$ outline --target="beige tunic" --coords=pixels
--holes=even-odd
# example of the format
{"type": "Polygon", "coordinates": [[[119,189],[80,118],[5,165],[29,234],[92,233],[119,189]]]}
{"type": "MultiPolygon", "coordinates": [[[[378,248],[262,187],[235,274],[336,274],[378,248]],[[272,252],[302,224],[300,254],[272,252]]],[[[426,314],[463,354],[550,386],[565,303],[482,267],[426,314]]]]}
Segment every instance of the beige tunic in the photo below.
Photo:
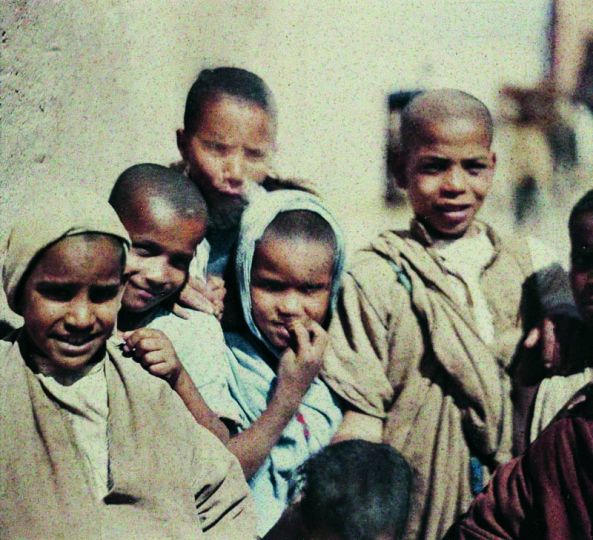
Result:
{"type": "Polygon", "coordinates": [[[539,387],[533,409],[532,419],[530,425],[530,441],[535,440],[580,389],[593,381],[593,340],[591,328],[579,320],[574,320],[571,327],[571,334],[562,345],[565,365],[563,374],[544,379],[539,387]]]}
{"type": "Polygon", "coordinates": [[[87,473],[69,420],[62,407],[47,393],[24,361],[17,343],[1,342],[0,347],[0,528],[2,538],[83,538],[87,539],[146,538],[201,538],[234,539],[255,538],[255,517],[252,502],[238,462],[214,436],[196,423],[181,401],[164,382],[150,375],[130,359],[121,358],[116,351],[111,351],[105,365],[109,408],[108,431],[109,450],[108,493],[101,499],[97,499],[87,473]]]}
{"type": "MultiPolygon", "coordinates": [[[[491,468],[510,459],[512,425],[509,367],[525,326],[537,317],[539,304],[534,291],[530,258],[520,243],[502,242],[490,228],[485,228],[493,246],[493,256],[481,274],[480,281],[495,328],[493,345],[485,342],[466,302],[461,302],[448,277],[448,272],[426,232],[416,223],[410,232],[388,231],[361,253],[344,280],[343,290],[330,327],[331,342],[324,367],[324,378],[331,387],[358,410],[384,420],[383,439],[401,452],[415,471],[415,482],[406,537],[422,539],[441,538],[452,523],[467,507],[472,499],[469,461],[472,454],[491,468]],[[398,280],[391,261],[404,269],[412,284],[411,294],[398,280]]],[[[559,268],[561,287],[566,287],[565,274],[559,268]]]]}

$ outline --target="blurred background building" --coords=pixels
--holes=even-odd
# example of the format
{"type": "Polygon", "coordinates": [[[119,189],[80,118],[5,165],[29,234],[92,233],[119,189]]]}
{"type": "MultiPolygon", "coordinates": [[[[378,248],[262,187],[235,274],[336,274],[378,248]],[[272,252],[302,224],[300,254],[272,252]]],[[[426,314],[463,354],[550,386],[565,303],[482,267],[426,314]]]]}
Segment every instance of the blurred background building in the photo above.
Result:
{"type": "Polygon", "coordinates": [[[56,197],[72,183],[91,184],[104,196],[119,173],[133,163],[144,161],[168,163],[177,158],[174,131],[181,125],[185,94],[199,69],[227,63],[255,71],[267,81],[276,95],[279,112],[279,134],[276,167],[281,173],[313,179],[344,225],[353,247],[360,246],[380,228],[406,225],[410,213],[393,192],[390,205],[386,200],[389,96],[414,89],[447,86],[461,88],[483,99],[494,113],[497,125],[496,149],[500,158],[493,193],[484,210],[484,217],[512,231],[526,229],[547,239],[565,258],[567,209],[593,183],[592,110],[593,99],[592,0],[527,0],[508,2],[499,0],[365,1],[213,0],[209,2],[190,0],[4,0],[0,8],[2,24],[0,208],[0,231],[3,231],[36,186],[54,186],[56,197]]]}

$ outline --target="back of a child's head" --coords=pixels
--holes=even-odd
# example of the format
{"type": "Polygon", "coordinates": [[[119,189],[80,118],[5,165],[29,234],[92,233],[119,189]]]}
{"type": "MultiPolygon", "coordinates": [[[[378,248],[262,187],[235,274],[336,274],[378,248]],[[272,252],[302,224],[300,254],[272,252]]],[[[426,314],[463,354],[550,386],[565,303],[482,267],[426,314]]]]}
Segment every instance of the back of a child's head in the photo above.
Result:
{"type": "Polygon", "coordinates": [[[411,469],[402,456],[388,445],[373,443],[361,440],[350,440],[328,446],[312,457],[300,467],[301,498],[300,505],[305,531],[318,534],[322,532],[344,540],[374,540],[378,538],[400,538],[407,522],[412,476],[411,469]]]}
{"type": "Polygon", "coordinates": [[[476,97],[466,92],[455,89],[435,89],[421,92],[414,96],[402,111],[400,131],[400,142],[403,154],[410,151],[420,144],[430,144],[435,141],[425,140],[428,126],[453,120],[469,120],[484,132],[488,146],[492,143],[493,135],[493,119],[487,106],[476,97]]]}
{"type": "Polygon", "coordinates": [[[206,223],[208,219],[208,211],[206,203],[199,189],[189,178],[170,168],[150,163],[142,163],[128,168],[119,176],[115,183],[108,201],[123,220],[132,212],[141,212],[151,205],[157,203],[166,205],[175,210],[181,219],[195,219],[206,223]]]}
{"type": "Polygon", "coordinates": [[[186,101],[184,116],[184,128],[187,133],[194,133],[199,124],[203,111],[203,107],[206,102],[224,95],[232,97],[258,106],[268,114],[273,125],[275,122],[276,112],[272,93],[264,81],[260,77],[249,71],[234,67],[219,67],[212,69],[205,69],[201,71],[189,90],[186,101]]]}

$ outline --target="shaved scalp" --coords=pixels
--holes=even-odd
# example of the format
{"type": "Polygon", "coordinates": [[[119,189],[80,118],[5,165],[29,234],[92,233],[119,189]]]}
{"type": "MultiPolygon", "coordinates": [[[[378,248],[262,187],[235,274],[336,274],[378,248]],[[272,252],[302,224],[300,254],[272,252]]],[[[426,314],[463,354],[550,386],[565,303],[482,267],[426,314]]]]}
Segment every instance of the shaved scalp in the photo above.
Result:
{"type": "Polygon", "coordinates": [[[335,254],[337,247],[337,242],[335,234],[330,224],[320,215],[314,212],[307,210],[292,210],[279,213],[267,227],[261,240],[266,240],[271,238],[289,240],[300,240],[318,242],[328,245],[335,254]]]}
{"type": "Polygon", "coordinates": [[[441,89],[425,91],[415,96],[403,110],[401,118],[401,139],[402,149],[404,153],[408,152],[415,144],[422,143],[430,124],[460,119],[470,121],[483,130],[489,146],[492,142],[493,136],[493,122],[491,114],[485,104],[475,97],[463,91],[452,89],[441,89]]]}
{"type": "Polygon", "coordinates": [[[182,219],[193,218],[208,222],[208,212],[206,203],[198,187],[188,178],[174,170],[157,164],[143,163],[128,168],[117,179],[110,196],[109,202],[121,218],[127,215],[133,203],[138,203],[142,207],[147,207],[151,201],[157,201],[171,207],[182,219]]]}

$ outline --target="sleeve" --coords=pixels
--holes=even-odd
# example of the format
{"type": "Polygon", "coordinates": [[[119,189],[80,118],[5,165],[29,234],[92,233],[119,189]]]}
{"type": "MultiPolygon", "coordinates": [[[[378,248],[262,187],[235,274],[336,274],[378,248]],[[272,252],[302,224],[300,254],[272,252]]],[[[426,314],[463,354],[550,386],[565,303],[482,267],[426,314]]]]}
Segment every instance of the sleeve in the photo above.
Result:
{"type": "Polygon", "coordinates": [[[572,317],[578,317],[571,290],[567,273],[550,247],[534,237],[528,237],[528,246],[535,275],[538,296],[544,313],[552,315],[564,315],[572,317]]]}
{"type": "Polygon", "coordinates": [[[352,406],[366,414],[384,419],[386,409],[393,399],[394,391],[386,373],[389,362],[388,304],[384,302],[372,302],[369,297],[387,299],[392,302],[394,297],[390,295],[388,283],[395,283],[394,273],[387,263],[377,256],[371,265],[364,265],[357,269],[358,280],[353,273],[345,275],[334,314],[329,329],[330,340],[325,356],[322,377],[332,389],[352,406]],[[363,286],[360,280],[364,277],[365,281],[363,286]]]}
{"type": "Polygon", "coordinates": [[[449,530],[444,540],[513,539],[521,537],[522,526],[531,503],[531,488],[525,474],[522,458],[516,458],[510,462],[499,468],[484,492],[478,495],[472,504],[467,514],[449,530]]]}
{"type": "Polygon", "coordinates": [[[184,368],[187,372],[209,408],[221,418],[226,418],[236,424],[241,424],[243,419],[241,410],[231,396],[229,385],[231,374],[227,357],[228,353],[220,323],[214,316],[199,312],[191,312],[189,319],[181,319],[172,314],[155,319],[150,325],[163,331],[170,339],[184,368]]]}
{"type": "Polygon", "coordinates": [[[195,434],[195,444],[192,467],[195,472],[195,499],[202,530],[206,539],[235,540],[256,539],[257,520],[251,495],[238,460],[216,437],[206,430],[194,424],[195,434]]]}
{"type": "Polygon", "coordinates": [[[591,421],[584,418],[564,418],[553,423],[528,449],[525,454],[498,468],[486,490],[476,497],[467,514],[450,530],[445,539],[577,538],[590,538],[591,523],[590,500],[593,495],[593,485],[590,474],[591,450],[593,439],[591,432],[591,421]]]}

